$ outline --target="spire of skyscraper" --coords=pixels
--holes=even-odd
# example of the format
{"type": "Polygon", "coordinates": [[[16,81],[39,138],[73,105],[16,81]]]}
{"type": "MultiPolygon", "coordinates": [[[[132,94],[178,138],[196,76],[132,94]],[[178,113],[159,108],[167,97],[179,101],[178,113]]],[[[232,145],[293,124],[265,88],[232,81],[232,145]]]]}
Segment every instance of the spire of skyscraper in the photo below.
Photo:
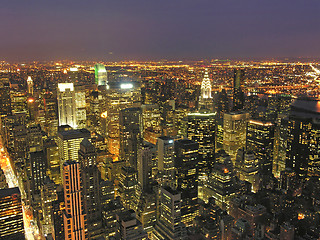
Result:
{"type": "Polygon", "coordinates": [[[205,71],[203,79],[201,83],[201,98],[204,99],[212,98],[211,93],[212,85],[211,87],[211,82],[209,78],[208,71],[208,69],[205,69],[205,71]]]}
{"type": "Polygon", "coordinates": [[[28,94],[33,95],[33,84],[34,86],[33,81],[31,77],[32,76],[28,76],[27,81],[28,90],[28,94]]]}

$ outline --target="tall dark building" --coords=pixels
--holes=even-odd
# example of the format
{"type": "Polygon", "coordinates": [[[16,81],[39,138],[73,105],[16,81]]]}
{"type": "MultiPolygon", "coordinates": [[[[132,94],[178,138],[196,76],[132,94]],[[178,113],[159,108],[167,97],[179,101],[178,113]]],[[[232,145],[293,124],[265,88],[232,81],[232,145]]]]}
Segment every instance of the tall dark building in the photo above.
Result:
{"type": "Polygon", "coordinates": [[[222,89],[218,94],[216,101],[217,101],[216,105],[217,109],[217,117],[219,118],[223,118],[223,114],[229,112],[229,99],[227,93],[225,89],[222,89]]]}
{"type": "Polygon", "coordinates": [[[233,90],[233,111],[235,111],[242,110],[244,106],[244,100],[245,102],[244,94],[242,90],[244,83],[244,70],[242,69],[235,69],[234,71],[233,90]]]}
{"type": "Polygon", "coordinates": [[[79,159],[81,170],[83,184],[83,188],[82,192],[84,197],[84,203],[85,209],[87,216],[88,234],[90,239],[95,239],[102,236],[104,232],[102,226],[102,212],[101,208],[100,187],[99,171],[97,165],[97,154],[95,148],[90,141],[86,138],[80,143],[79,159]]]}
{"type": "Polygon", "coordinates": [[[0,189],[0,239],[21,240],[25,240],[24,230],[23,215],[22,210],[21,195],[18,187],[14,188],[0,189]]]}
{"type": "Polygon", "coordinates": [[[182,222],[187,226],[192,225],[193,219],[197,216],[199,212],[198,197],[198,174],[199,144],[191,140],[178,140],[174,142],[175,156],[175,163],[177,186],[177,190],[181,192],[181,201],[182,199],[181,208],[181,214],[182,222]]]}
{"type": "Polygon", "coordinates": [[[33,194],[40,194],[41,188],[43,184],[46,177],[46,168],[47,170],[46,163],[46,159],[44,151],[37,151],[35,152],[30,152],[30,160],[31,166],[30,170],[31,184],[31,189],[33,194]]]}
{"type": "Polygon", "coordinates": [[[215,129],[216,131],[215,121],[216,113],[191,113],[186,117],[188,118],[187,135],[188,139],[195,141],[199,144],[199,153],[200,157],[199,162],[199,170],[205,173],[211,168],[214,163],[215,145],[215,129]]]}
{"type": "Polygon", "coordinates": [[[119,119],[120,137],[120,159],[128,162],[131,167],[137,170],[137,156],[138,148],[142,141],[142,117],[141,112],[142,114],[141,108],[127,108],[120,111],[119,119]]]}
{"type": "Polygon", "coordinates": [[[270,122],[254,120],[249,120],[247,127],[246,147],[248,151],[252,151],[257,157],[259,162],[260,171],[263,175],[272,173],[272,169],[274,144],[274,124],[270,122]]]}
{"type": "Polygon", "coordinates": [[[0,77],[0,117],[2,116],[6,116],[11,115],[11,103],[10,90],[10,86],[9,79],[4,77],[0,77]]]}

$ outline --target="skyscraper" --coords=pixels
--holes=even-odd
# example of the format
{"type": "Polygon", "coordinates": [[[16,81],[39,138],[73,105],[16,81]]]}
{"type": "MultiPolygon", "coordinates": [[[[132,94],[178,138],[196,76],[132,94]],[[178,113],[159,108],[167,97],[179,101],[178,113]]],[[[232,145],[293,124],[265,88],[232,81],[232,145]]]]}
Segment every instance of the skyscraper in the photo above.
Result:
{"type": "Polygon", "coordinates": [[[30,177],[32,194],[40,194],[41,188],[43,184],[46,177],[46,172],[47,168],[45,155],[43,151],[38,151],[34,152],[30,152],[30,156],[31,172],[30,177]]]}
{"type": "Polygon", "coordinates": [[[245,100],[244,98],[244,94],[242,90],[244,83],[244,70],[242,69],[235,69],[234,71],[233,90],[233,111],[238,111],[243,109],[245,100]]]}
{"type": "Polygon", "coordinates": [[[203,79],[201,83],[201,93],[199,99],[199,109],[202,109],[213,110],[213,101],[211,93],[212,88],[210,79],[208,74],[208,70],[206,68],[205,71],[203,79]]]}
{"type": "Polygon", "coordinates": [[[17,188],[0,189],[0,238],[3,239],[21,240],[25,240],[24,229],[23,215],[22,210],[21,196],[18,186],[17,188]]]}
{"type": "Polygon", "coordinates": [[[75,94],[74,87],[73,83],[58,83],[58,91],[57,95],[58,101],[59,126],[64,125],[68,125],[74,128],[76,128],[77,127],[76,122],[76,113],[75,94]]]}
{"type": "Polygon", "coordinates": [[[94,65],[95,69],[95,83],[99,86],[106,86],[108,83],[108,77],[107,72],[104,65],[99,63],[98,63],[94,65]]]}
{"type": "Polygon", "coordinates": [[[100,192],[100,186],[99,171],[97,167],[97,154],[95,149],[91,142],[86,138],[80,143],[79,159],[81,170],[83,186],[83,194],[84,200],[85,210],[87,217],[88,233],[90,239],[96,239],[103,236],[104,232],[102,226],[102,214],[100,192]]]}
{"type": "Polygon", "coordinates": [[[157,149],[158,147],[158,169],[162,175],[162,181],[163,185],[168,185],[172,187],[174,186],[175,182],[175,176],[174,155],[174,139],[170,137],[167,137],[163,136],[158,138],[157,149]]]}
{"type": "Polygon", "coordinates": [[[11,115],[11,104],[10,87],[9,78],[4,77],[0,77],[0,117],[11,115]]]}
{"type": "Polygon", "coordinates": [[[81,175],[80,164],[74,161],[68,161],[63,164],[63,175],[64,179],[63,183],[64,189],[65,209],[64,216],[64,226],[65,238],[63,239],[70,240],[83,240],[88,239],[88,235],[86,223],[86,217],[83,198],[82,191],[82,186],[81,175]]]}
{"type": "Polygon", "coordinates": [[[34,92],[33,87],[34,86],[33,81],[31,77],[32,76],[28,76],[27,80],[28,94],[31,96],[33,96],[33,90],[34,92]]]}
{"type": "Polygon", "coordinates": [[[224,149],[231,157],[234,162],[235,158],[235,157],[239,148],[245,147],[246,141],[246,133],[247,123],[249,119],[249,114],[244,112],[232,112],[230,113],[225,113],[224,115],[223,124],[224,130],[223,141],[224,149]]]}
{"type": "Polygon", "coordinates": [[[214,163],[215,143],[215,133],[216,129],[215,122],[216,113],[189,113],[187,117],[188,121],[187,131],[187,135],[188,139],[195,141],[199,144],[199,153],[200,157],[199,162],[199,172],[205,172],[211,168],[214,163]]]}
{"type": "Polygon", "coordinates": [[[86,119],[87,121],[86,114],[86,103],[85,88],[82,86],[76,86],[75,89],[75,114],[76,128],[80,129],[81,128],[86,128],[86,119]]]}
{"type": "Polygon", "coordinates": [[[184,139],[175,141],[174,145],[175,153],[175,158],[174,163],[176,171],[177,189],[179,191],[181,191],[181,214],[182,222],[187,226],[191,226],[194,218],[199,214],[198,193],[198,163],[199,155],[198,151],[199,147],[199,144],[191,140],[184,139]]]}
{"type": "Polygon", "coordinates": [[[140,186],[142,190],[146,190],[148,187],[150,183],[152,175],[152,163],[155,147],[151,144],[143,144],[138,150],[138,157],[137,155],[138,160],[137,164],[138,178],[138,183],[140,186]]]}
{"type": "Polygon", "coordinates": [[[137,169],[137,153],[139,145],[142,143],[142,127],[141,108],[127,108],[120,111],[119,119],[120,139],[120,159],[129,163],[129,165],[135,169],[137,169]]]}

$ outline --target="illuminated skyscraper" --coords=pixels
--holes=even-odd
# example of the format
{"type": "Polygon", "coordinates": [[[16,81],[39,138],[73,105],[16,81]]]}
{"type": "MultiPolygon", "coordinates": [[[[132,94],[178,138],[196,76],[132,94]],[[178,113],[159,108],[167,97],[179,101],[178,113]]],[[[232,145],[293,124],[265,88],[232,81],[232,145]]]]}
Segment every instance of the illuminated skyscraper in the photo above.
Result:
{"type": "Polygon", "coordinates": [[[164,240],[162,239],[175,240],[184,239],[186,236],[186,232],[185,225],[181,221],[181,193],[173,189],[168,186],[161,188],[160,193],[160,197],[159,202],[160,206],[159,218],[156,223],[154,233],[153,231],[152,238],[154,240],[164,240]]]}
{"type": "Polygon", "coordinates": [[[104,65],[102,64],[97,63],[96,65],[95,63],[95,83],[99,86],[104,86],[108,85],[108,77],[107,72],[104,65]]]}
{"type": "Polygon", "coordinates": [[[143,144],[143,145],[139,147],[137,156],[138,162],[137,160],[138,179],[138,183],[140,186],[142,190],[146,190],[148,187],[150,183],[152,175],[152,162],[155,151],[154,145],[150,144],[143,144]]]}
{"type": "Polygon", "coordinates": [[[86,119],[87,121],[86,114],[86,103],[85,88],[82,86],[76,86],[75,89],[75,103],[76,107],[75,112],[76,127],[79,129],[84,128],[86,128],[86,119]]]}
{"type": "Polygon", "coordinates": [[[31,76],[28,76],[27,80],[28,94],[31,96],[33,96],[33,90],[34,92],[33,88],[34,84],[32,79],[31,76]]]}
{"type": "Polygon", "coordinates": [[[200,145],[192,140],[184,139],[175,141],[174,145],[175,153],[175,158],[174,163],[176,171],[177,189],[179,191],[181,191],[181,218],[183,223],[187,226],[191,226],[194,218],[199,214],[198,193],[198,165],[199,155],[198,150],[200,145]]]}
{"type": "Polygon", "coordinates": [[[140,87],[136,82],[117,82],[110,84],[110,88],[106,92],[106,104],[107,102],[106,108],[107,112],[106,121],[106,126],[107,134],[106,134],[108,145],[108,149],[110,153],[117,155],[119,154],[120,143],[119,120],[119,114],[122,109],[134,107],[140,107],[141,103],[140,100],[141,96],[141,92],[140,87]]]}
{"type": "Polygon", "coordinates": [[[186,117],[188,118],[187,135],[188,139],[195,141],[199,144],[199,153],[200,157],[199,162],[199,172],[205,172],[212,167],[214,158],[215,148],[215,133],[216,129],[215,122],[216,113],[191,113],[186,117]]]}
{"type": "Polygon", "coordinates": [[[244,98],[244,94],[242,90],[244,83],[244,70],[242,69],[235,69],[234,71],[233,90],[233,111],[238,111],[243,109],[245,100],[244,98]]]}
{"type": "Polygon", "coordinates": [[[141,108],[127,108],[120,111],[119,121],[120,135],[120,160],[126,161],[129,165],[135,169],[137,169],[137,154],[139,145],[142,143],[142,127],[141,108]]]}
{"type": "Polygon", "coordinates": [[[174,139],[170,137],[166,137],[164,136],[158,138],[158,144],[157,142],[158,152],[158,169],[162,175],[162,179],[163,185],[168,185],[172,187],[175,185],[175,177],[174,156],[174,139]]]}
{"type": "Polygon", "coordinates": [[[209,78],[208,71],[209,70],[205,69],[204,77],[201,84],[201,93],[199,99],[199,109],[205,109],[212,110],[213,106],[213,101],[211,93],[212,88],[210,79],[209,78]]]}
{"type": "Polygon", "coordinates": [[[24,229],[23,215],[22,210],[21,195],[18,187],[14,188],[0,189],[0,239],[25,240],[24,229]]]}
{"type": "Polygon", "coordinates": [[[0,117],[5,116],[11,115],[11,104],[10,87],[9,78],[4,77],[0,77],[0,117]]]}
{"type": "Polygon", "coordinates": [[[273,153],[274,147],[274,125],[270,122],[254,120],[249,120],[247,128],[247,132],[246,147],[248,151],[252,151],[257,156],[259,163],[260,169],[262,174],[271,174],[272,172],[273,153]]]}
{"type": "Polygon", "coordinates": [[[64,197],[65,201],[64,224],[65,240],[83,240],[88,239],[88,235],[86,227],[86,217],[83,198],[82,187],[81,175],[80,164],[74,161],[68,161],[63,164],[63,175],[64,197]]]}
{"type": "Polygon", "coordinates": [[[46,177],[46,160],[45,155],[43,151],[38,151],[34,152],[31,152],[30,155],[31,172],[30,173],[31,186],[32,194],[40,194],[41,188],[43,184],[46,177]]]}
{"type": "Polygon", "coordinates": [[[249,114],[244,112],[230,112],[232,113],[228,113],[224,114],[223,123],[224,130],[223,141],[224,149],[231,157],[234,162],[235,158],[235,157],[239,148],[245,147],[246,141],[246,133],[247,123],[249,119],[249,114]]]}
{"type": "Polygon", "coordinates": [[[100,192],[100,186],[99,171],[97,167],[97,154],[95,149],[91,142],[86,138],[80,144],[79,156],[79,160],[81,169],[83,189],[83,194],[85,207],[85,211],[87,216],[88,234],[90,239],[96,239],[103,236],[104,232],[102,225],[102,215],[100,192]]]}
{"type": "Polygon", "coordinates": [[[76,111],[75,94],[74,87],[73,83],[58,83],[58,91],[57,95],[58,101],[59,124],[59,126],[64,125],[68,125],[74,128],[76,128],[77,127],[76,122],[76,111]]]}

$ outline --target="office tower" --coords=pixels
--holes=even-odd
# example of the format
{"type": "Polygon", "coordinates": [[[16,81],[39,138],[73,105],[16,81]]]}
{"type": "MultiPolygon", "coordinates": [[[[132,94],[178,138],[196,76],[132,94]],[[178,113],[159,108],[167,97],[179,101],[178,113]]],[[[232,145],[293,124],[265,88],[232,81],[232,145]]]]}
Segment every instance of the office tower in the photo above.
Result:
{"type": "Polygon", "coordinates": [[[145,104],[141,106],[142,112],[143,130],[143,134],[144,140],[153,144],[156,145],[157,139],[157,138],[161,136],[161,116],[160,109],[158,104],[145,104]]]}
{"type": "Polygon", "coordinates": [[[188,121],[187,131],[187,135],[188,139],[195,141],[199,144],[199,170],[201,173],[206,173],[211,168],[214,163],[215,143],[215,133],[216,129],[215,122],[216,113],[189,113],[187,117],[188,121]]]}
{"type": "Polygon", "coordinates": [[[199,144],[191,140],[184,139],[186,140],[179,140],[175,141],[174,145],[175,157],[174,163],[176,171],[177,189],[179,191],[181,191],[181,201],[182,199],[181,208],[181,221],[187,226],[191,226],[194,218],[199,214],[198,193],[198,175],[199,144]]]}
{"type": "Polygon", "coordinates": [[[228,113],[224,114],[223,125],[224,130],[223,141],[224,149],[231,157],[234,162],[234,160],[236,155],[239,148],[245,147],[246,141],[246,133],[247,123],[249,119],[249,114],[244,112],[230,112],[232,113],[228,113]]]}
{"type": "Polygon", "coordinates": [[[62,181],[60,173],[60,162],[58,145],[56,143],[53,138],[48,138],[48,139],[44,141],[44,149],[46,160],[47,167],[48,171],[48,175],[52,181],[53,180],[56,184],[62,184],[62,181]]]}
{"type": "Polygon", "coordinates": [[[228,168],[225,164],[217,163],[216,163],[213,168],[211,173],[209,175],[208,181],[205,185],[204,192],[204,200],[207,201],[210,197],[214,198],[216,203],[220,208],[224,210],[228,210],[230,200],[234,195],[235,197],[236,189],[234,182],[234,176],[232,172],[228,168]]]}
{"type": "Polygon", "coordinates": [[[147,234],[143,229],[141,223],[136,219],[136,215],[134,211],[132,210],[128,210],[123,212],[117,213],[116,217],[117,221],[117,228],[116,239],[131,240],[147,240],[148,238],[147,234]]]}
{"type": "Polygon", "coordinates": [[[88,239],[88,235],[86,223],[86,217],[83,198],[82,187],[80,164],[74,161],[68,161],[63,164],[63,174],[64,198],[65,202],[64,221],[64,226],[65,238],[63,239],[70,240],[75,240],[73,239],[81,240],[88,239]]]}
{"type": "Polygon", "coordinates": [[[152,239],[157,240],[167,239],[172,240],[177,240],[184,239],[186,235],[185,225],[181,221],[181,193],[176,190],[174,190],[168,186],[160,188],[159,205],[159,217],[155,225],[155,229],[152,235],[152,239]]]}
{"type": "Polygon", "coordinates": [[[46,91],[48,92],[45,92],[41,95],[42,99],[41,105],[43,109],[44,113],[44,123],[42,123],[42,127],[44,131],[48,133],[49,136],[55,136],[57,132],[58,126],[58,118],[57,103],[57,99],[52,92],[46,91]]]}
{"type": "Polygon", "coordinates": [[[43,150],[43,137],[44,135],[42,130],[41,129],[40,125],[30,125],[27,129],[27,137],[28,149],[30,152],[39,151],[43,150]]]}
{"type": "Polygon", "coordinates": [[[106,180],[102,180],[101,182],[100,180],[100,186],[101,192],[100,196],[101,200],[100,201],[103,209],[109,202],[110,202],[114,200],[115,198],[115,190],[114,183],[110,181],[106,180]]]}
{"type": "Polygon", "coordinates": [[[57,199],[56,200],[52,202],[52,213],[53,225],[54,239],[64,239],[64,212],[65,208],[64,201],[64,190],[62,186],[60,185],[59,185],[56,190],[57,199]]]}
{"type": "Polygon", "coordinates": [[[103,127],[100,125],[102,124],[101,117],[105,117],[108,115],[104,115],[102,109],[100,105],[100,99],[102,98],[102,94],[100,92],[96,91],[91,91],[90,95],[89,96],[87,116],[88,129],[93,132],[96,132],[100,134],[102,134],[106,131],[103,131],[103,127]]]}
{"type": "Polygon", "coordinates": [[[110,239],[115,236],[118,229],[116,216],[117,214],[125,211],[125,209],[121,203],[120,199],[118,196],[117,198],[112,200],[107,204],[104,206],[103,211],[103,220],[106,232],[106,237],[110,239]]]}
{"type": "Polygon", "coordinates": [[[28,134],[25,125],[14,125],[13,130],[13,147],[10,152],[12,153],[13,159],[16,168],[22,167],[21,168],[27,167],[26,166],[26,162],[28,150],[28,134]]]}
{"type": "Polygon", "coordinates": [[[23,215],[22,210],[21,195],[18,187],[14,188],[0,189],[0,235],[1,239],[25,240],[24,229],[23,215]]]}
{"type": "Polygon", "coordinates": [[[223,114],[229,112],[229,99],[227,93],[225,89],[222,89],[218,94],[217,98],[216,102],[217,100],[216,106],[217,104],[217,117],[219,118],[223,118],[223,114]]]}
{"type": "Polygon", "coordinates": [[[263,106],[263,102],[258,95],[249,93],[245,99],[244,110],[250,114],[251,118],[256,119],[262,118],[264,119],[268,119],[268,120],[270,119],[266,117],[266,115],[265,111],[262,111],[266,108],[263,106]]]}
{"type": "Polygon", "coordinates": [[[32,194],[33,196],[36,194],[40,194],[41,188],[45,180],[46,176],[47,165],[46,164],[46,160],[45,156],[44,151],[37,151],[33,152],[30,152],[30,166],[31,164],[30,173],[30,178],[32,194]]]}
{"type": "Polygon", "coordinates": [[[251,183],[253,192],[257,192],[259,189],[260,178],[259,169],[259,161],[257,157],[253,152],[249,151],[247,151],[243,148],[242,148],[240,149],[239,149],[236,157],[235,168],[238,173],[240,180],[243,180],[251,183]]]}
{"type": "Polygon", "coordinates": [[[57,200],[58,199],[57,195],[56,190],[58,186],[53,181],[48,178],[46,178],[42,186],[41,187],[41,203],[42,217],[41,219],[42,233],[46,236],[53,234],[53,202],[57,200]]]}
{"type": "Polygon", "coordinates": [[[145,143],[139,147],[138,152],[138,157],[137,155],[138,160],[137,164],[138,178],[138,183],[142,190],[147,190],[148,187],[151,182],[152,176],[152,170],[153,158],[155,154],[155,150],[154,145],[146,143],[145,143]]]}
{"type": "Polygon", "coordinates": [[[233,111],[238,111],[243,109],[244,105],[244,100],[245,102],[244,95],[242,89],[244,85],[244,70],[242,69],[235,69],[234,71],[233,90],[233,111]]]}
{"type": "Polygon", "coordinates": [[[209,78],[208,71],[206,68],[205,71],[203,79],[201,83],[201,93],[199,99],[199,109],[202,109],[213,110],[213,101],[211,93],[212,85],[211,87],[211,82],[209,78]]]}
{"type": "Polygon", "coordinates": [[[106,129],[107,133],[106,134],[108,145],[108,149],[110,153],[117,155],[119,154],[120,143],[119,122],[119,114],[122,109],[134,107],[140,107],[141,103],[140,101],[141,96],[141,92],[140,87],[137,82],[114,82],[109,84],[110,88],[106,90],[106,109],[107,113],[106,120],[106,129]]]}
{"type": "Polygon", "coordinates": [[[0,117],[11,115],[12,110],[11,109],[11,102],[10,89],[10,85],[9,78],[4,77],[0,77],[0,117]]]}
{"type": "Polygon", "coordinates": [[[96,63],[94,67],[95,69],[95,83],[99,86],[106,86],[108,83],[108,77],[107,72],[104,65],[102,64],[97,63],[97,65],[96,63]]]}
{"type": "Polygon", "coordinates": [[[145,190],[143,191],[142,191],[138,199],[137,204],[136,216],[137,218],[141,223],[145,231],[150,235],[153,230],[155,222],[156,222],[157,208],[157,193],[151,190],[145,190]]]}
{"type": "Polygon", "coordinates": [[[90,132],[86,129],[75,129],[77,130],[71,129],[73,130],[62,131],[58,132],[57,139],[58,147],[59,151],[60,165],[60,171],[62,175],[62,173],[63,163],[67,161],[78,161],[78,152],[80,148],[80,144],[84,138],[90,138],[90,132]]]}
{"type": "MultiPolygon", "coordinates": [[[[318,153],[318,146],[314,145],[317,141],[318,136],[320,132],[320,124],[318,120],[320,112],[317,107],[319,103],[319,100],[307,99],[296,99],[291,105],[291,109],[289,115],[281,119],[280,126],[280,138],[284,140],[284,144],[280,146],[279,152],[283,154],[283,158],[279,158],[279,162],[285,162],[285,168],[292,168],[300,178],[305,178],[308,174],[308,168],[313,171],[319,172],[320,169],[318,164],[319,160],[318,153]]],[[[280,168],[278,170],[285,170],[280,168]]]]}
{"type": "Polygon", "coordinates": [[[299,180],[298,179],[297,175],[292,169],[288,168],[284,169],[286,170],[281,171],[280,175],[279,188],[286,192],[291,192],[293,193],[298,187],[299,180]]]}
{"type": "Polygon", "coordinates": [[[84,199],[85,210],[87,218],[88,232],[90,239],[96,239],[99,237],[103,236],[104,232],[102,225],[101,205],[100,190],[100,186],[99,171],[97,167],[97,154],[95,149],[91,142],[86,138],[80,143],[79,157],[79,161],[81,169],[82,179],[82,191],[84,199]]]}
{"type": "Polygon", "coordinates": [[[34,87],[33,81],[31,77],[32,76],[28,76],[27,81],[28,95],[33,96],[33,85],[34,87]]]}
{"type": "Polygon", "coordinates": [[[131,167],[127,167],[125,166],[121,168],[121,171],[119,179],[119,184],[118,193],[121,199],[123,206],[127,209],[136,209],[136,196],[137,180],[137,176],[136,178],[137,173],[135,169],[131,167]]]}
{"type": "Polygon", "coordinates": [[[58,89],[57,93],[58,103],[59,126],[64,125],[68,125],[74,128],[76,128],[77,127],[76,122],[76,106],[74,86],[73,83],[58,83],[58,89]]]}
{"type": "Polygon", "coordinates": [[[141,108],[127,108],[120,111],[119,119],[120,149],[120,160],[126,161],[129,165],[135,169],[137,169],[137,153],[139,145],[142,143],[142,125],[141,112],[141,108]]]}
{"type": "Polygon", "coordinates": [[[172,187],[174,186],[175,182],[175,176],[174,155],[174,139],[170,137],[167,137],[163,136],[158,138],[157,148],[158,150],[158,169],[161,174],[162,174],[162,184],[164,185],[168,185],[172,187]]]}
{"type": "Polygon", "coordinates": [[[177,135],[177,133],[175,127],[175,100],[166,100],[161,107],[161,117],[162,115],[161,122],[162,132],[164,136],[173,136],[177,135]]]}
{"type": "Polygon", "coordinates": [[[11,100],[11,106],[12,112],[13,114],[20,113],[25,113],[27,116],[28,111],[27,106],[27,96],[25,92],[21,92],[13,90],[10,92],[11,100]]]}
{"type": "Polygon", "coordinates": [[[274,124],[270,122],[255,120],[250,120],[247,126],[247,130],[246,149],[253,152],[257,156],[259,163],[260,172],[264,175],[268,175],[272,174],[272,169],[274,145],[274,124]]]}
{"type": "Polygon", "coordinates": [[[75,114],[76,128],[80,129],[82,128],[86,128],[86,119],[87,121],[86,114],[86,101],[85,90],[84,86],[77,86],[74,88],[75,94],[75,114]]]}

